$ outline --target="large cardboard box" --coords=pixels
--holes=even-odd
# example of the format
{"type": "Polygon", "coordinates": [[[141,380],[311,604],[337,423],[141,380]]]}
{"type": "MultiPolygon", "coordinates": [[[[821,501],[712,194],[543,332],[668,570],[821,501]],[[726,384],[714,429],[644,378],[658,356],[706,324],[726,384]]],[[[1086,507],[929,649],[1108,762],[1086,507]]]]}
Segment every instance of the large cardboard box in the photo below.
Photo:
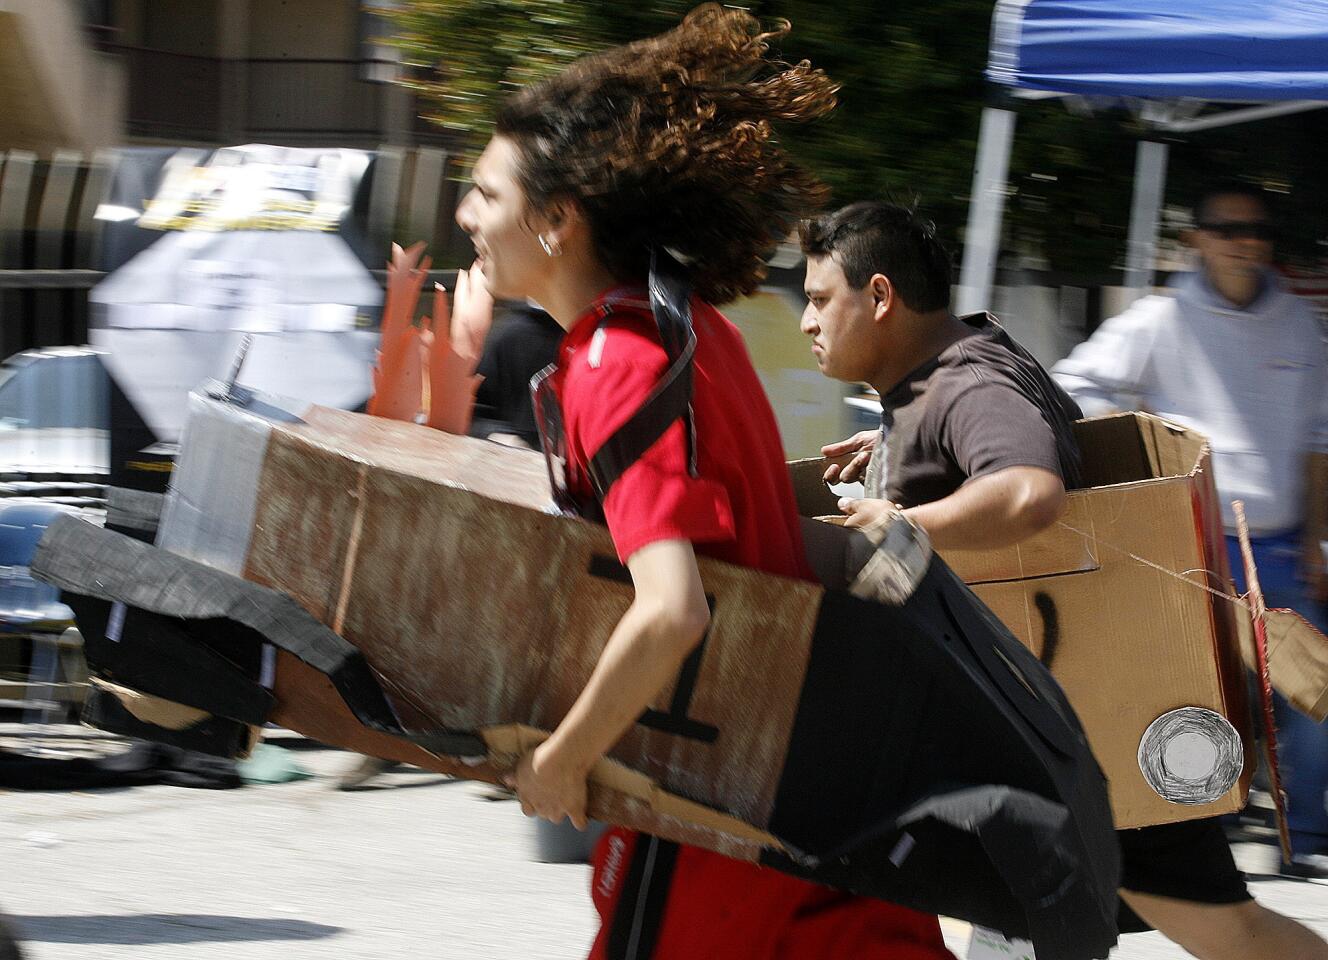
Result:
{"type": "MultiPolygon", "coordinates": [[[[1201,818],[1236,811],[1244,805],[1255,763],[1237,620],[1243,609],[1234,603],[1209,448],[1203,436],[1153,416],[1135,413],[1084,420],[1075,425],[1084,460],[1085,489],[1071,491],[1059,523],[1015,547],[988,551],[948,550],[943,557],[998,617],[1050,668],[1079,714],[1100,764],[1109,778],[1116,826],[1124,828],[1201,818]],[[1216,802],[1176,803],[1163,798],[1146,782],[1139,763],[1140,743],[1150,723],[1181,707],[1202,707],[1226,717],[1244,743],[1244,766],[1236,783],[1216,802]]],[[[819,462],[805,461],[793,467],[800,508],[807,516],[831,513],[835,502],[819,481],[819,462]]]]}
{"type": "MultiPolygon", "coordinates": [[[[33,567],[71,594],[103,678],[144,694],[250,725],[273,721],[322,740],[460,775],[493,780],[566,716],[633,598],[630,572],[618,563],[606,528],[552,511],[548,472],[541,455],[395,421],[241,395],[223,403],[213,385],[190,398],[191,412],[155,548],[75,521],[48,531],[33,567]]],[[[590,774],[590,815],[849,889],[1030,937],[1047,959],[1104,956],[1114,937],[1118,851],[1103,779],[1070,708],[1049,676],[942,562],[922,562],[907,596],[890,605],[701,556],[698,565],[711,610],[710,628],[678,672],[590,774]]],[[[856,535],[823,526],[841,545],[856,535]]]]}

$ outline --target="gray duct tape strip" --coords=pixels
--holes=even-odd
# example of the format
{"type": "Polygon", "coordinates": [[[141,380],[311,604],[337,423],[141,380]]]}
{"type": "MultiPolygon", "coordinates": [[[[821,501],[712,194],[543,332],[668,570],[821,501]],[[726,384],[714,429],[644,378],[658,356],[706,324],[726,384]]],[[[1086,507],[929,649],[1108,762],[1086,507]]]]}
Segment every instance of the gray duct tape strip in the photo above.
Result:
{"type": "Polygon", "coordinates": [[[928,570],[933,554],[929,539],[923,530],[902,516],[895,514],[861,531],[875,548],[856,573],[848,591],[861,598],[894,605],[902,605],[912,596],[928,570]]]}
{"type": "Polygon", "coordinates": [[[106,522],[108,526],[153,533],[157,530],[165,501],[164,494],[118,487],[110,487],[107,492],[107,509],[106,522]]]}
{"type": "Polygon", "coordinates": [[[181,456],[177,461],[157,537],[158,547],[238,576],[243,568],[256,508],[260,477],[271,427],[268,422],[240,408],[218,403],[197,392],[190,394],[188,417],[181,443],[181,456]]]}

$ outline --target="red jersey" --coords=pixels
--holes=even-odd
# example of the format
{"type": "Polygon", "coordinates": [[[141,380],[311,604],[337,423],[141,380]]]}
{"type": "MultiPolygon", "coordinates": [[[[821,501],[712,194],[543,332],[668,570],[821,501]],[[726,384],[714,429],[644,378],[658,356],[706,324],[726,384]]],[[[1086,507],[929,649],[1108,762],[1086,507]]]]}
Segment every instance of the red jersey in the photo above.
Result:
{"type": "MultiPolygon", "coordinates": [[[[673,845],[617,828],[607,831],[595,851],[592,896],[603,921],[591,953],[592,960],[794,960],[853,957],[857,960],[953,960],[943,943],[936,918],[878,900],[859,897],[693,847],[673,845]]],[[[690,539],[698,553],[776,574],[813,579],[805,557],[795,502],[775,419],[737,329],[713,307],[694,299],[691,307],[696,338],[692,404],[695,428],[696,476],[691,475],[684,423],[677,420],[611,487],[601,507],[620,558],[625,562],[638,549],[659,540],[690,539]]],[[[581,502],[594,500],[587,465],[603,443],[638,410],[670,366],[644,292],[626,294],[614,290],[614,311],[603,320],[602,298],[571,328],[563,342],[551,386],[560,401],[566,450],[568,487],[581,502]]]]}
{"type": "MultiPolygon", "coordinates": [[[[701,554],[782,575],[813,579],[804,552],[777,424],[737,329],[712,306],[693,300],[693,324],[696,336],[692,406],[696,425],[697,477],[689,474],[684,423],[679,419],[613,485],[601,507],[621,561],[651,542],[672,539],[690,540],[701,554]]],[[[603,443],[636,412],[670,366],[643,291],[637,297],[616,292],[614,312],[601,322],[599,310],[592,309],[571,328],[562,343],[552,386],[560,401],[566,438],[568,486],[579,499],[594,499],[586,466],[603,443]]]]}

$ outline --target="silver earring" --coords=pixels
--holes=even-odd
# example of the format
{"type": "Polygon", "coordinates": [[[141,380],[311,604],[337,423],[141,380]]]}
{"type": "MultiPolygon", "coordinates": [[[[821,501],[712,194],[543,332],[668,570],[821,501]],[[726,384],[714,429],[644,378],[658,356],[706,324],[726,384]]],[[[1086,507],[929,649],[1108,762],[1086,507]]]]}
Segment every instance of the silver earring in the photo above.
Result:
{"type": "Polygon", "coordinates": [[[562,252],[561,245],[556,241],[550,241],[541,233],[536,236],[545,254],[551,258],[561,256],[562,252]]]}

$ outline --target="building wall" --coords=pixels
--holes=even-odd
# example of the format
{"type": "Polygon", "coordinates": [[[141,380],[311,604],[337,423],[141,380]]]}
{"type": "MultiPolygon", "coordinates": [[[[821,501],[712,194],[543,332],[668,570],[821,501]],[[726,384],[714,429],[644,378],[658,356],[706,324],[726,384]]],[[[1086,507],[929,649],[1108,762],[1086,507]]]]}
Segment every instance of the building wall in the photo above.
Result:
{"type": "Polygon", "coordinates": [[[360,0],[121,0],[117,13],[121,44],[183,54],[244,58],[353,59],[359,55],[357,30],[361,9],[360,0]]]}
{"type": "Polygon", "coordinates": [[[216,0],[141,0],[141,16],[137,23],[141,32],[138,43],[147,48],[175,53],[216,57],[220,52],[219,12],[216,0]]]}
{"type": "Polygon", "coordinates": [[[357,30],[360,8],[359,0],[260,0],[249,5],[249,33],[247,56],[254,58],[353,59],[359,56],[357,30]]]}
{"type": "Polygon", "coordinates": [[[412,143],[413,107],[408,90],[365,82],[359,34],[364,14],[361,0],[119,0],[116,9],[119,53],[130,76],[128,132],[133,141],[161,143],[233,143],[250,141],[305,145],[371,147],[383,142],[412,143]]]}

